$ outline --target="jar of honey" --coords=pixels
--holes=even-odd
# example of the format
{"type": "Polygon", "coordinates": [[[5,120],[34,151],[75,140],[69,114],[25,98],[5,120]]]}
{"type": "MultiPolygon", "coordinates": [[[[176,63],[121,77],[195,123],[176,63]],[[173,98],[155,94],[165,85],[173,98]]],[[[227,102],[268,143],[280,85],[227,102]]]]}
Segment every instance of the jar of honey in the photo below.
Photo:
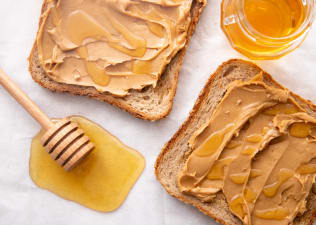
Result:
{"type": "Polygon", "coordinates": [[[221,26],[234,49],[252,59],[274,59],[279,58],[294,50],[302,43],[311,27],[314,16],[314,8],[315,0],[223,0],[221,8],[221,26]]]}

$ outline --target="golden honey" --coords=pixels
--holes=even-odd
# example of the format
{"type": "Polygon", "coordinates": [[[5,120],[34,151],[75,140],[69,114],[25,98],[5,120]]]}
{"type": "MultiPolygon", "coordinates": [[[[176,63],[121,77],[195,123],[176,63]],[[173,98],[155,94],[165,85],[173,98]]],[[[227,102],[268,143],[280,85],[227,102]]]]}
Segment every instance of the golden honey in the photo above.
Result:
{"type": "Polygon", "coordinates": [[[289,215],[289,210],[287,208],[283,208],[279,207],[280,208],[277,208],[269,210],[259,210],[255,212],[255,215],[260,218],[264,219],[275,220],[281,220],[285,218],[289,215]]]}
{"type": "Polygon", "coordinates": [[[226,146],[227,149],[233,149],[241,145],[241,142],[236,142],[238,141],[231,140],[226,146]]]}
{"type": "Polygon", "coordinates": [[[251,178],[255,178],[262,175],[263,173],[263,172],[257,169],[251,169],[249,176],[251,178]]]}
{"type": "Polygon", "coordinates": [[[194,154],[195,154],[200,157],[204,157],[209,156],[215,153],[216,151],[222,143],[227,132],[228,133],[233,127],[233,125],[230,125],[221,131],[214,133],[200,148],[196,150],[194,154]]]}
{"type": "Polygon", "coordinates": [[[285,103],[287,104],[278,104],[274,106],[264,110],[263,113],[266,115],[270,115],[274,116],[281,113],[284,114],[292,114],[296,113],[300,111],[296,106],[290,103],[285,103]]]}
{"type": "Polygon", "coordinates": [[[246,181],[248,177],[248,175],[243,173],[239,173],[241,174],[232,174],[229,176],[232,181],[236,184],[244,184],[246,181]]]}
{"type": "Polygon", "coordinates": [[[245,213],[243,207],[244,201],[243,203],[243,198],[241,196],[237,195],[237,197],[236,195],[230,203],[229,206],[231,210],[232,211],[237,215],[239,215],[242,219],[245,215],[245,213]]]}
{"type": "Polygon", "coordinates": [[[303,8],[303,2],[300,0],[245,0],[244,11],[245,9],[245,14],[251,26],[261,33],[268,36],[277,38],[286,36],[295,32],[299,28],[302,23],[305,16],[305,12],[303,8]]]}
{"type": "Polygon", "coordinates": [[[208,174],[207,177],[209,180],[222,180],[224,176],[224,167],[230,164],[233,159],[234,158],[228,158],[220,160],[215,163],[214,164],[212,168],[208,174]]]}
{"type": "MultiPolygon", "coordinates": [[[[123,97],[133,90],[140,90],[145,87],[155,87],[161,75],[170,61],[186,44],[190,23],[190,12],[192,1],[175,0],[167,1],[143,1],[125,0],[121,1],[79,0],[49,0],[43,9],[41,21],[36,41],[38,49],[38,57],[43,68],[49,77],[55,81],[74,85],[94,87],[100,92],[108,92],[113,95],[123,97]]],[[[201,2],[203,7],[206,2],[201,2]]]]}
{"type": "Polygon", "coordinates": [[[255,151],[256,153],[256,149],[253,147],[247,146],[249,147],[247,147],[241,152],[242,154],[251,156],[254,155],[255,151]]]}
{"type": "Polygon", "coordinates": [[[304,164],[300,166],[297,170],[298,173],[303,174],[311,174],[316,173],[316,164],[304,164]]]}
{"type": "Polygon", "coordinates": [[[255,194],[252,190],[248,189],[245,189],[244,196],[245,200],[250,203],[253,203],[256,199],[257,196],[256,193],[255,194]]]}
{"type": "Polygon", "coordinates": [[[294,175],[293,171],[286,169],[281,169],[278,176],[278,181],[272,184],[268,185],[264,187],[263,192],[267,197],[273,197],[276,193],[281,185],[284,183],[294,175]]]}
{"type": "Polygon", "coordinates": [[[71,117],[71,120],[78,123],[80,127],[95,145],[95,149],[87,158],[71,171],[67,172],[54,161],[44,149],[40,143],[40,139],[43,134],[42,130],[32,141],[30,161],[30,175],[35,184],[42,188],[46,189],[65,199],[73,201],[92,209],[104,212],[112,211],[118,208],[123,202],[134,184],[142,173],[145,165],[145,161],[142,155],[136,151],[126,146],[102,128],[94,123],[82,117],[71,117]]]}
{"type": "Polygon", "coordinates": [[[263,137],[261,134],[251,134],[253,135],[249,135],[246,139],[246,141],[250,142],[251,143],[257,143],[261,141],[263,137]]]}
{"type": "Polygon", "coordinates": [[[252,59],[273,59],[278,58],[288,53],[298,47],[302,42],[306,36],[311,26],[313,19],[313,10],[314,4],[313,0],[223,0],[222,5],[222,16],[221,25],[232,46],[241,53],[252,59]]]}
{"type": "Polygon", "coordinates": [[[302,138],[304,138],[311,134],[312,128],[313,127],[309,124],[305,123],[295,123],[291,126],[290,130],[290,134],[295,137],[302,138]]]}

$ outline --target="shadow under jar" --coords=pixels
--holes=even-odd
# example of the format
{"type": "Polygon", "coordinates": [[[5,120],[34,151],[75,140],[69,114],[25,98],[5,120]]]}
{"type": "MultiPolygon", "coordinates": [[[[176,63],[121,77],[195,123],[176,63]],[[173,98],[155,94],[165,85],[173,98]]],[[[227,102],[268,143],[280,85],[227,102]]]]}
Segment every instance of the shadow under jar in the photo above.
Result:
{"type": "Polygon", "coordinates": [[[221,8],[221,27],[229,40],[233,48],[252,59],[277,59],[296,49],[304,40],[310,29],[314,18],[314,8],[315,0],[223,0],[221,8]]]}

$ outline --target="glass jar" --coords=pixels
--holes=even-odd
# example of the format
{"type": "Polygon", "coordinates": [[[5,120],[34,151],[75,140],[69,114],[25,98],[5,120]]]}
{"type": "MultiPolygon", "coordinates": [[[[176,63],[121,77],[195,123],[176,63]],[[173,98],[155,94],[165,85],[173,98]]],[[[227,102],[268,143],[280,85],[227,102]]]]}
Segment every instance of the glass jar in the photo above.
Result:
{"type": "Polygon", "coordinates": [[[221,8],[221,25],[222,29],[231,43],[232,47],[241,53],[252,59],[274,59],[279,58],[294,50],[302,43],[311,27],[314,17],[314,8],[315,0],[223,0],[221,8]]]}

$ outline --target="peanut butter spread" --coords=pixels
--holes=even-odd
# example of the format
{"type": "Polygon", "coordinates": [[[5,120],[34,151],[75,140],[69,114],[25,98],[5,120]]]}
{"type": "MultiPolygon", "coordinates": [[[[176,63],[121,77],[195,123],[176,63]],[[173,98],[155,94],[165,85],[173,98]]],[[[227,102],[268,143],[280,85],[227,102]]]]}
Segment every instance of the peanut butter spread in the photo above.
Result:
{"type": "Polygon", "coordinates": [[[166,66],[180,49],[185,46],[188,28],[190,23],[190,11],[192,0],[47,0],[46,10],[42,15],[42,21],[37,38],[38,53],[41,64],[48,76],[55,81],[70,84],[95,87],[99,92],[108,92],[118,96],[126,96],[131,89],[139,90],[147,86],[155,86],[166,66]]]}
{"type": "Polygon", "coordinates": [[[223,192],[228,203],[230,211],[240,219],[244,224],[255,225],[271,224],[276,225],[286,225],[292,223],[295,217],[305,211],[306,200],[315,178],[316,170],[316,119],[307,114],[303,108],[298,105],[287,90],[267,86],[262,81],[262,76],[258,75],[255,79],[247,82],[237,81],[230,86],[208,122],[194,133],[189,142],[192,152],[178,176],[178,187],[183,193],[190,194],[205,202],[211,202],[218,192],[223,192]]]}

